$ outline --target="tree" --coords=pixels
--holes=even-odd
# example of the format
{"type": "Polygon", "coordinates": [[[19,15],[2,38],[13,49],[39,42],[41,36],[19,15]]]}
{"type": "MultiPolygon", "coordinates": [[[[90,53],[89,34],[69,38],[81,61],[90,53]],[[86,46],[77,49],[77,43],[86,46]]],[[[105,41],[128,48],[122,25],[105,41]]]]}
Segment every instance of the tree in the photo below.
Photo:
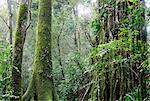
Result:
{"type": "Polygon", "coordinates": [[[35,53],[35,57],[33,67],[33,72],[32,77],[27,90],[23,97],[22,98],[23,101],[28,101],[33,98],[34,100],[39,101],[57,101],[56,99],[54,87],[52,73],[52,64],[51,47],[51,12],[51,7],[52,3],[51,0],[40,0],[39,3],[39,11],[38,26],[38,30],[36,38],[35,53]]]}
{"type": "Polygon", "coordinates": [[[12,1],[11,0],[7,0],[8,7],[9,15],[9,31],[10,35],[9,40],[10,44],[12,44],[12,31],[13,33],[12,28],[12,16],[13,18],[12,11],[11,3],[12,1]]]}
{"type": "Polygon", "coordinates": [[[101,42],[100,43],[96,41],[98,43],[94,49],[93,49],[91,57],[93,58],[92,65],[96,68],[92,71],[94,72],[90,72],[92,75],[92,79],[90,83],[91,83],[89,91],[90,92],[85,95],[88,95],[89,99],[96,101],[106,101],[111,100],[109,101],[116,100],[124,100],[129,98],[125,95],[130,92],[131,92],[136,89],[137,90],[137,94],[135,98],[139,101],[143,100],[144,99],[146,94],[144,85],[146,86],[144,78],[145,76],[144,71],[145,71],[144,67],[148,67],[146,62],[144,62],[148,60],[146,55],[147,53],[146,34],[143,30],[145,26],[145,20],[144,15],[143,2],[136,1],[132,2],[128,1],[124,1],[116,2],[116,0],[112,0],[111,2],[108,2],[104,0],[98,0],[101,1],[99,5],[101,5],[99,13],[100,24],[98,21],[94,20],[93,24],[95,24],[93,26],[97,32],[97,36],[101,42]],[[102,37],[99,37],[98,34],[103,35],[102,37]],[[143,94],[141,93],[144,92],[143,94]]]}
{"type": "Polygon", "coordinates": [[[17,22],[17,26],[15,36],[14,49],[13,58],[12,65],[13,63],[12,72],[12,87],[13,93],[12,91],[13,96],[11,98],[12,101],[15,101],[20,99],[22,94],[21,80],[22,64],[23,48],[25,40],[26,34],[26,32],[28,28],[27,24],[28,12],[28,0],[22,0],[20,3],[18,15],[17,22]]]}

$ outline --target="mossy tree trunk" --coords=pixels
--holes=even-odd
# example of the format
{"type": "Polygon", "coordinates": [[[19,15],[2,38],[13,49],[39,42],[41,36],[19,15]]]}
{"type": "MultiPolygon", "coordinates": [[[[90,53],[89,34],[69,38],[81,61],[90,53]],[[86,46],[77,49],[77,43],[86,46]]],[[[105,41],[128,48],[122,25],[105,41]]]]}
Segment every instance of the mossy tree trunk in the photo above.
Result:
{"type": "MultiPolygon", "coordinates": [[[[146,38],[146,31],[143,31],[145,24],[145,16],[143,6],[144,8],[144,4],[143,2],[135,1],[137,2],[129,1],[123,1],[117,2],[116,0],[112,0],[110,4],[104,0],[98,0],[98,8],[102,8],[102,9],[98,9],[98,13],[100,16],[100,18],[97,18],[100,23],[99,29],[97,31],[95,39],[96,44],[93,45],[93,47],[97,47],[98,45],[105,44],[109,44],[113,41],[119,40],[123,41],[123,44],[129,43],[130,45],[129,49],[130,50],[126,51],[124,46],[119,46],[119,44],[117,50],[110,49],[106,54],[101,57],[96,56],[91,58],[92,62],[91,64],[93,65],[96,63],[107,63],[103,66],[98,66],[95,68],[104,68],[105,73],[97,79],[97,75],[99,75],[99,72],[94,72],[93,71],[92,78],[97,83],[93,83],[90,89],[86,89],[90,91],[85,95],[95,101],[94,96],[96,99],[96,101],[106,101],[119,100],[117,99],[124,100],[125,98],[127,93],[136,88],[133,87],[138,87],[138,98],[135,98],[139,101],[142,101],[146,96],[146,81],[144,80],[146,75],[145,74],[143,70],[144,70],[142,66],[140,67],[141,63],[142,65],[144,61],[147,61],[147,57],[148,56],[144,55],[147,51],[146,38]],[[119,55],[126,60],[127,57],[127,61],[111,62],[116,56],[119,55]],[[126,27],[130,29],[127,29],[127,35],[121,36],[119,36],[120,32],[122,32],[123,31],[119,29],[122,28],[122,27],[126,29],[126,27]],[[130,30],[133,34],[134,30],[138,30],[138,35],[134,35],[130,33],[130,30]],[[136,57],[132,57],[137,55],[141,53],[141,57],[134,59],[136,57]],[[106,16],[101,15],[99,14],[104,11],[106,16]],[[104,10],[103,7],[107,4],[109,8],[106,7],[104,10]],[[126,26],[122,26],[122,23],[127,23],[126,26]],[[127,18],[130,22],[124,22],[127,18]],[[138,21],[136,19],[134,15],[137,15],[138,21]],[[133,8],[128,9],[131,5],[133,8]],[[126,40],[122,40],[122,38],[128,39],[126,40]],[[95,84],[97,87],[96,91],[95,89],[95,84]],[[137,9],[138,12],[134,13],[137,9]],[[111,5],[115,3],[115,6],[111,5]],[[131,41],[127,40],[131,38],[131,41]],[[112,63],[110,64],[106,62],[110,62],[112,63]],[[100,78],[105,78],[103,79],[98,79],[100,78]],[[93,94],[92,96],[89,94],[93,94]],[[97,73],[96,77],[95,75],[97,73]],[[112,70],[111,72],[109,71],[112,70]]],[[[120,59],[118,60],[122,60],[124,59],[120,59]]]]}
{"type": "Polygon", "coordinates": [[[33,68],[33,73],[32,78],[29,84],[28,88],[26,92],[22,98],[23,101],[29,101],[32,99],[34,99],[36,101],[58,101],[55,99],[54,92],[55,94],[54,89],[52,74],[52,64],[51,47],[51,1],[53,0],[40,0],[39,5],[39,11],[38,26],[38,30],[36,38],[35,52],[35,56],[33,68]]]}
{"type": "Polygon", "coordinates": [[[26,33],[27,29],[27,25],[28,11],[28,0],[22,0],[20,3],[18,15],[17,22],[17,26],[15,35],[14,50],[12,64],[13,64],[12,71],[12,92],[13,90],[12,94],[11,101],[19,101],[21,97],[22,93],[21,80],[21,74],[22,64],[23,48],[25,40],[26,33]]]}

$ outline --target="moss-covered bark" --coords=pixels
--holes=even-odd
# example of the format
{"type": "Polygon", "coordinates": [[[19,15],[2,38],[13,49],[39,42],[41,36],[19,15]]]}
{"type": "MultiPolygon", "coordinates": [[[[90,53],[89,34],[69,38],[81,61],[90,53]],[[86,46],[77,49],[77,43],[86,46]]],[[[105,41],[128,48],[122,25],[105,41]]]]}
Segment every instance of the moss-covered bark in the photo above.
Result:
{"type": "Polygon", "coordinates": [[[52,74],[52,69],[51,46],[51,0],[40,0],[39,5],[39,13],[38,26],[38,30],[36,38],[35,55],[34,63],[33,68],[33,75],[28,88],[26,92],[23,97],[22,96],[23,101],[29,101],[33,98],[37,101],[57,101],[55,98],[54,93],[55,95],[54,88],[52,74]]]}
{"type": "Polygon", "coordinates": [[[25,39],[26,29],[27,22],[28,12],[28,4],[24,2],[21,2],[20,4],[18,16],[17,22],[17,26],[15,35],[14,50],[13,59],[12,64],[13,62],[12,73],[12,92],[13,90],[12,94],[13,96],[11,97],[11,101],[18,101],[21,97],[22,90],[21,83],[21,74],[22,62],[23,48],[25,39]]]}

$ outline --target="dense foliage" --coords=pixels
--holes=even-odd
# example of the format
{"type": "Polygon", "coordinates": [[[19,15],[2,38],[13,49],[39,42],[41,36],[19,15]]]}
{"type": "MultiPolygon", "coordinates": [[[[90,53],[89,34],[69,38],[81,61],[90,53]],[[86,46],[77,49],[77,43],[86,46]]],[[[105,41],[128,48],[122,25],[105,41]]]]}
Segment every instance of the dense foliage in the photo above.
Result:
{"type": "MultiPolygon", "coordinates": [[[[145,2],[142,0],[97,0],[93,4],[93,0],[52,0],[52,17],[51,40],[47,40],[52,42],[50,51],[52,51],[52,63],[53,69],[52,74],[54,81],[54,83],[59,101],[150,101],[150,70],[149,45],[147,39],[148,33],[146,27],[149,21],[149,10],[145,10],[145,2]]],[[[12,93],[11,81],[12,61],[13,52],[12,49],[12,45],[8,41],[7,37],[9,36],[9,26],[7,23],[9,19],[3,15],[7,14],[1,13],[0,17],[1,17],[0,23],[6,25],[4,30],[4,26],[0,26],[0,101],[3,97],[6,101],[12,96],[16,97],[12,93]]],[[[35,59],[34,50],[39,48],[35,44],[35,39],[37,38],[37,34],[36,34],[39,29],[37,26],[38,22],[39,0],[32,0],[30,11],[31,13],[31,19],[28,18],[29,21],[26,23],[31,23],[27,31],[25,43],[23,51],[22,64],[22,85],[23,93],[27,90],[29,82],[32,78],[32,74],[35,70],[32,69],[32,67],[37,68],[33,64],[35,59]]],[[[15,29],[17,15],[16,12],[19,6],[18,0],[12,0],[13,26],[13,34],[16,32],[15,29]]],[[[45,39],[41,39],[42,46],[44,46],[45,39]]],[[[45,64],[47,63],[46,60],[40,60],[45,64]]],[[[43,22],[40,26],[44,26],[43,22]]],[[[7,10],[7,7],[4,9],[7,10]]]]}

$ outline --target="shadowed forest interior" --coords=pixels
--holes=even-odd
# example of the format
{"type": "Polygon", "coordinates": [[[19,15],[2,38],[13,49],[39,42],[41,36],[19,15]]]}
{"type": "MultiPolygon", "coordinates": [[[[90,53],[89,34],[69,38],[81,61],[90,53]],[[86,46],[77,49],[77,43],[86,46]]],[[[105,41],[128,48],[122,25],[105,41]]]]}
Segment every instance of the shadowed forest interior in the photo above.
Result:
{"type": "Polygon", "coordinates": [[[150,32],[150,0],[0,0],[0,101],[150,101],[150,32]]]}

